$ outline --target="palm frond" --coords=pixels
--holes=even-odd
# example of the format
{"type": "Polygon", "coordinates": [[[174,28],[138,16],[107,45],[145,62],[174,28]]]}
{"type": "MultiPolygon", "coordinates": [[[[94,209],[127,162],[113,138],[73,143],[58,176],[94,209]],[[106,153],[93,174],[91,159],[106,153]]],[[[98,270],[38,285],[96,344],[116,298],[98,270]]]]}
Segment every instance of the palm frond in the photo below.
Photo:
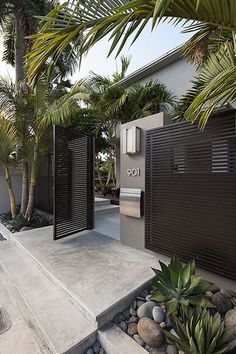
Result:
{"type": "Polygon", "coordinates": [[[68,2],[52,10],[46,17],[42,18],[43,25],[39,33],[32,37],[35,39],[32,51],[28,56],[28,76],[31,82],[35,82],[46,61],[51,57],[51,61],[52,65],[56,62],[64,50],[72,41],[76,39],[80,41],[80,56],[84,53],[93,45],[104,37],[110,34],[111,44],[111,52],[119,45],[118,54],[123,47],[128,39],[132,37],[135,41],[151,19],[154,26],[162,20],[167,18],[175,24],[184,21],[184,23],[200,22],[217,28],[221,28],[236,31],[236,11],[235,0],[230,0],[222,2],[222,0],[206,0],[202,1],[196,0],[135,0],[131,1],[127,0],[106,0],[102,1],[88,0],[69,0],[68,2]]]}
{"type": "Polygon", "coordinates": [[[3,28],[3,48],[4,48],[2,56],[2,60],[13,66],[15,65],[15,21],[13,16],[8,16],[6,20],[2,26],[3,28]]]}
{"type": "Polygon", "coordinates": [[[6,78],[0,77],[0,112],[6,117],[9,119],[13,119],[15,117],[16,111],[16,95],[15,86],[11,79],[10,78],[6,78]]]}
{"type": "Polygon", "coordinates": [[[123,79],[125,76],[129,67],[131,61],[131,57],[130,56],[126,57],[125,56],[121,56],[120,58],[121,64],[121,70],[113,74],[113,79],[114,83],[116,83],[123,79]]]}
{"type": "Polygon", "coordinates": [[[228,41],[233,42],[232,31],[217,28],[214,26],[206,24],[197,24],[195,25],[190,25],[189,27],[185,27],[183,33],[195,32],[193,36],[184,44],[183,49],[183,56],[187,57],[188,61],[195,64],[199,69],[203,64],[207,60],[209,55],[214,52],[217,52],[222,44],[228,41]]]}
{"type": "Polygon", "coordinates": [[[192,89],[188,91],[186,95],[181,100],[179,105],[178,105],[176,118],[188,120],[193,122],[198,121],[199,126],[202,130],[205,126],[212,113],[218,110],[223,106],[229,103],[234,104],[236,101],[236,92],[235,88],[236,76],[236,59],[234,49],[232,43],[223,43],[217,53],[212,53],[207,61],[202,67],[198,77],[194,80],[192,89]]]}
{"type": "Polygon", "coordinates": [[[51,105],[47,106],[47,110],[43,116],[40,116],[37,122],[37,131],[39,136],[41,137],[49,126],[56,125],[64,125],[68,124],[70,118],[72,113],[78,106],[78,101],[86,101],[88,98],[88,93],[84,85],[84,80],[80,80],[72,87],[71,91],[59,99],[51,105]]]}
{"type": "Polygon", "coordinates": [[[11,156],[10,158],[11,153],[15,151],[16,147],[16,130],[13,124],[8,120],[2,116],[0,116],[0,161],[1,165],[5,168],[7,167],[11,160],[11,156]]]}

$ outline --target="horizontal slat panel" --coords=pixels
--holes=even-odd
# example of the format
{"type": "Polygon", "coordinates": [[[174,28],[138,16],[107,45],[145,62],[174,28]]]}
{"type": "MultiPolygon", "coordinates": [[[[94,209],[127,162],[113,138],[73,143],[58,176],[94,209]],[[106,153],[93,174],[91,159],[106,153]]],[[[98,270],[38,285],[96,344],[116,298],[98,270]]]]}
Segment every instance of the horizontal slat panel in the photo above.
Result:
{"type": "Polygon", "coordinates": [[[175,254],[185,261],[195,257],[199,266],[229,277],[236,279],[236,172],[236,142],[234,113],[229,113],[212,118],[202,133],[194,125],[187,123],[180,123],[148,131],[146,139],[146,146],[145,231],[145,245],[147,249],[171,256],[175,254]]]}
{"type": "Polygon", "coordinates": [[[57,239],[83,230],[93,228],[94,219],[94,199],[93,176],[93,140],[92,138],[64,128],[54,127],[54,168],[55,172],[54,181],[54,238],[57,239]]]}

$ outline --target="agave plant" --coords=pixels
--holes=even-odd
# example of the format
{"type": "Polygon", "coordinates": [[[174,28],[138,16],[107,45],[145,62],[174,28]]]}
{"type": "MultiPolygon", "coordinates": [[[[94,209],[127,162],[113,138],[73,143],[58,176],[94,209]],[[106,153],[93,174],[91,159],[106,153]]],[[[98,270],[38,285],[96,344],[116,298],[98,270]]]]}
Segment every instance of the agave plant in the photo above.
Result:
{"type": "Polygon", "coordinates": [[[233,328],[224,329],[224,322],[222,321],[219,313],[216,313],[213,317],[208,310],[197,307],[195,308],[189,308],[184,311],[182,322],[179,318],[172,315],[170,315],[171,322],[176,334],[175,335],[163,329],[164,334],[181,350],[186,354],[217,354],[228,353],[236,348],[236,340],[232,340],[233,328]]]}
{"type": "Polygon", "coordinates": [[[154,289],[156,290],[151,299],[158,302],[165,302],[167,313],[178,313],[180,307],[186,307],[190,305],[210,308],[214,306],[207,298],[204,294],[213,284],[196,275],[196,271],[195,260],[190,261],[187,265],[183,266],[177,257],[173,257],[169,265],[166,265],[160,261],[161,270],[153,269],[156,275],[156,278],[154,282],[154,289]]]}

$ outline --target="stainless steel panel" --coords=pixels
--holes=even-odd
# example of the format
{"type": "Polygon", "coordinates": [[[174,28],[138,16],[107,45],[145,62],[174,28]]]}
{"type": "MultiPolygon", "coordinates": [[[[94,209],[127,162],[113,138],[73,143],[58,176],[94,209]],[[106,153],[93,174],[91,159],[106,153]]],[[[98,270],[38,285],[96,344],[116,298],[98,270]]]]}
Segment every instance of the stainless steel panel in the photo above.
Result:
{"type": "Polygon", "coordinates": [[[141,197],[142,193],[141,189],[125,188],[121,188],[120,193],[120,213],[124,214],[125,215],[137,218],[141,218],[142,217],[141,212],[141,197]]]}

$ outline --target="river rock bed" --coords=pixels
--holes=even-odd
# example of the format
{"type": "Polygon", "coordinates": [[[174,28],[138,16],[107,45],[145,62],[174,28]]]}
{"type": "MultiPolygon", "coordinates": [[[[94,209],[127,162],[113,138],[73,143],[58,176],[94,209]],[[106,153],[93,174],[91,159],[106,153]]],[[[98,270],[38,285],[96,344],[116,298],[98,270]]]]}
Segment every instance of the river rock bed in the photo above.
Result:
{"type": "MultiPolygon", "coordinates": [[[[174,329],[171,327],[171,323],[166,312],[164,303],[158,303],[152,300],[151,297],[154,291],[146,288],[141,294],[134,299],[129,308],[124,311],[117,314],[113,321],[118,326],[148,352],[152,354],[183,354],[183,352],[178,350],[176,346],[172,344],[168,338],[167,339],[161,330],[162,327],[173,333],[174,333],[174,329]]],[[[230,290],[220,289],[213,285],[210,290],[206,292],[206,295],[215,306],[215,308],[211,310],[213,315],[217,311],[221,314],[221,318],[226,327],[234,326],[235,330],[234,335],[236,339],[236,293],[230,290]]]]}
{"type": "Polygon", "coordinates": [[[85,351],[84,354],[106,354],[100,343],[101,342],[97,339],[94,344],[85,351]]]}

